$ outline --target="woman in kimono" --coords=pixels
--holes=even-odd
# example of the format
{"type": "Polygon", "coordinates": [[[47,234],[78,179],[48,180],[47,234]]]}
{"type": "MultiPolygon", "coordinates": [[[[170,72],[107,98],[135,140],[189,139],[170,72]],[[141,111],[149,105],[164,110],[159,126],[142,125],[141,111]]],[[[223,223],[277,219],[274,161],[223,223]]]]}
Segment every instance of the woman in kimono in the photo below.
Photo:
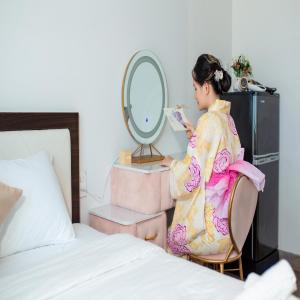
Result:
{"type": "Polygon", "coordinates": [[[241,151],[240,140],[233,120],[230,114],[230,102],[220,100],[222,93],[229,90],[231,83],[231,77],[222,67],[218,59],[211,55],[203,54],[198,59],[192,73],[196,101],[200,110],[208,110],[199,119],[195,130],[191,124],[186,124],[189,141],[186,157],[182,160],[175,160],[169,156],[161,163],[170,167],[170,181],[172,198],[176,199],[176,205],[173,220],[168,233],[168,251],[177,255],[192,254],[201,255],[223,253],[231,246],[228,224],[228,204],[231,189],[237,176],[237,172],[230,172],[227,168],[238,159],[241,151]]]}

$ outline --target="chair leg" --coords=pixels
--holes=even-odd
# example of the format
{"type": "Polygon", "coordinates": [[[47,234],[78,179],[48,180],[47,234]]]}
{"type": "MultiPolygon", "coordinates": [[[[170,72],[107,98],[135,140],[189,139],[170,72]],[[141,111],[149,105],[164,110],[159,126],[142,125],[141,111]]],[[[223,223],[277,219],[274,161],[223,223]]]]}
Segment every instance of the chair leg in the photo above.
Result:
{"type": "Polygon", "coordinates": [[[244,280],[243,271],[242,259],[240,256],[239,261],[239,267],[240,279],[243,280],[244,280]]]}
{"type": "Polygon", "coordinates": [[[224,263],[220,263],[220,273],[224,274],[224,263]]]}

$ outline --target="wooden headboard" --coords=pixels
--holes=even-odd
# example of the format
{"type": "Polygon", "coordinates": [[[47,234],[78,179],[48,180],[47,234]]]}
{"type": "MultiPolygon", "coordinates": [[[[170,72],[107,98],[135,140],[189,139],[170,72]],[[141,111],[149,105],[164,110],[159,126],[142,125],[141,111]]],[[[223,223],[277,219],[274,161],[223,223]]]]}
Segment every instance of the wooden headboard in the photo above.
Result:
{"type": "Polygon", "coordinates": [[[11,131],[34,130],[57,129],[68,129],[70,133],[71,143],[71,170],[72,202],[72,222],[76,223],[80,222],[80,192],[79,169],[79,113],[31,113],[16,113],[4,112],[0,114],[0,131],[11,131]]]}

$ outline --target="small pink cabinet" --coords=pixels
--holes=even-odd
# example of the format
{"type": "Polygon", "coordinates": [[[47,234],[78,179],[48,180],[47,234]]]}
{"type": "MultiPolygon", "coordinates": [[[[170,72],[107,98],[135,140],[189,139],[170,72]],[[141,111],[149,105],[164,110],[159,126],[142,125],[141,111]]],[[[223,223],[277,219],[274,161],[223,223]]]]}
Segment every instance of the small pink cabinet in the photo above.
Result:
{"type": "Polygon", "coordinates": [[[132,165],[128,166],[115,164],[112,170],[111,177],[111,204],[100,207],[90,210],[89,215],[90,226],[100,231],[108,234],[119,233],[129,233],[135,236],[154,243],[166,249],[167,226],[166,215],[166,211],[174,206],[174,202],[171,197],[169,189],[169,170],[165,167],[161,167],[158,163],[143,165],[132,165]]]}
{"type": "Polygon", "coordinates": [[[169,191],[169,171],[167,170],[156,172],[147,173],[118,168],[114,167],[112,171],[111,180],[111,198],[112,204],[130,209],[147,214],[152,214],[172,208],[174,204],[169,191]]]}

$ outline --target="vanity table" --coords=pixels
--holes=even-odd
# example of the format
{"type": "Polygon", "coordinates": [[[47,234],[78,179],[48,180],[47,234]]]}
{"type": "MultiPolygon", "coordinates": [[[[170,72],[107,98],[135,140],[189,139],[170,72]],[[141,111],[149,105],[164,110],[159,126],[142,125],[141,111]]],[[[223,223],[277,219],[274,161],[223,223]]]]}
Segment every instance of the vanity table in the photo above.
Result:
{"type": "Polygon", "coordinates": [[[111,174],[111,204],[100,207],[90,210],[89,215],[89,220],[90,226],[98,230],[107,234],[120,233],[128,233],[145,240],[150,241],[166,249],[167,227],[166,211],[174,206],[174,202],[171,197],[169,186],[169,168],[161,166],[157,163],[123,165],[116,162],[113,167],[111,174]]]}
{"type": "Polygon", "coordinates": [[[166,77],[158,57],[152,52],[148,50],[143,50],[134,54],[127,65],[122,85],[122,111],[125,124],[132,138],[137,142],[138,148],[129,155],[129,159],[134,163],[126,165],[116,162],[112,168],[111,177],[111,204],[90,210],[89,215],[90,226],[102,232],[109,234],[124,232],[132,234],[145,240],[153,242],[166,249],[167,229],[166,211],[174,206],[174,202],[171,198],[169,182],[169,168],[160,166],[160,162],[164,157],[153,144],[163,130],[165,119],[164,108],[168,107],[168,94],[166,77]],[[144,153],[148,149],[150,153],[144,153]]]}

